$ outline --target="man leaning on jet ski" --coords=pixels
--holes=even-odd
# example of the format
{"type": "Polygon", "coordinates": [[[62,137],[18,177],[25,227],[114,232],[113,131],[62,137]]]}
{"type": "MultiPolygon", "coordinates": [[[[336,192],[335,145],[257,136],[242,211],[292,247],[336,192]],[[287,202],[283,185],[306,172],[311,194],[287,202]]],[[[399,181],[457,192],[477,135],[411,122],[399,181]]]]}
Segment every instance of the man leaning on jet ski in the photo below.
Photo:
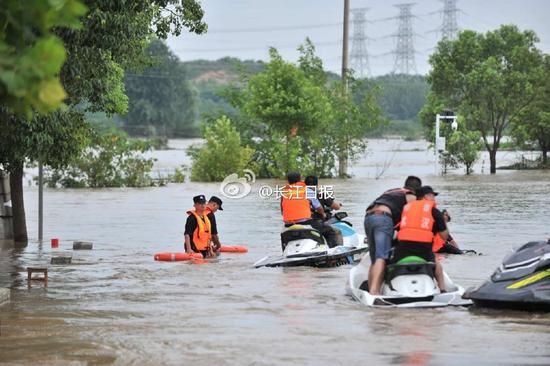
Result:
{"type": "Polygon", "coordinates": [[[288,184],[283,189],[280,205],[285,227],[289,227],[295,224],[309,225],[321,233],[326,239],[328,244],[331,248],[339,244],[336,231],[330,225],[326,224],[322,221],[326,218],[325,210],[313,192],[309,192],[305,183],[301,181],[301,175],[297,172],[292,172],[287,175],[288,184]],[[314,220],[312,217],[312,207],[322,220],[314,220]]]}

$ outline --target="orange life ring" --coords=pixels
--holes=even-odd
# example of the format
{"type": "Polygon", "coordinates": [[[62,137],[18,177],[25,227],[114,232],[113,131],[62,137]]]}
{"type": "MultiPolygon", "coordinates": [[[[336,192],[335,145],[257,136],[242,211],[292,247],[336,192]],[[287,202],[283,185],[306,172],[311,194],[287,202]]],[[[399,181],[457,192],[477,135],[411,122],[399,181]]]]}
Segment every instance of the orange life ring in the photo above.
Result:
{"type": "Polygon", "coordinates": [[[243,246],[226,246],[222,245],[220,249],[220,252],[233,253],[247,253],[248,251],[247,247],[243,246]]]}
{"type": "Polygon", "coordinates": [[[163,253],[156,253],[153,258],[157,261],[185,261],[195,259],[202,259],[203,257],[201,253],[174,253],[167,252],[163,253]]]}

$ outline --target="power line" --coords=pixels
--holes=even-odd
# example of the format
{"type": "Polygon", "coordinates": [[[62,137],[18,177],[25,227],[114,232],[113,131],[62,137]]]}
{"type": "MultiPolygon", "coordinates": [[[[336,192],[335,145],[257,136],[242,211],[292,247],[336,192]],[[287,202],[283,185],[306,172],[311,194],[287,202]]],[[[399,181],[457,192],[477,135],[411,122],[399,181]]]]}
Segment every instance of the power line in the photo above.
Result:
{"type": "Polygon", "coordinates": [[[357,8],[351,10],[353,18],[352,22],[353,26],[353,41],[351,50],[350,61],[352,69],[355,71],[360,78],[370,75],[369,60],[366,44],[365,27],[366,19],[365,14],[368,8],[357,8]]]}
{"type": "Polygon", "coordinates": [[[247,33],[268,32],[285,31],[307,29],[324,28],[342,26],[343,23],[339,22],[335,23],[316,24],[296,26],[274,27],[253,28],[229,29],[217,29],[207,32],[207,34],[230,33],[247,33]]]}
{"type": "MultiPolygon", "coordinates": [[[[246,47],[238,48],[227,48],[213,49],[209,48],[197,49],[191,49],[179,48],[173,50],[176,52],[226,52],[247,51],[251,51],[264,50],[270,47],[273,47],[277,49],[281,49],[298,48],[298,45],[294,44],[285,44],[287,45],[271,46],[267,46],[269,45],[263,46],[246,47]]],[[[318,46],[337,45],[342,43],[341,39],[336,41],[318,42],[314,43],[316,47],[318,46]]]]}
{"type": "Polygon", "coordinates": [[[395,5],[400,11],[398,18],[397,44],[394,52],[395,56],[394,72],[401,74],[416,74],[417,72],[415,60],[415,52],[413,40],[414,34],[412,23],[413,16],[411,10],[415,3],[404,3],[395,5]]]}
{"type": "Polygon", "coordinates": [[[451,40],[456,39],[458,34],[459,30],[457,22],[457,13],[461,11],[456,7],[457,0],[439,0],[444,3],[443,14],[443,23],[441,27],[442,34],[442,38],[451,40]]]}

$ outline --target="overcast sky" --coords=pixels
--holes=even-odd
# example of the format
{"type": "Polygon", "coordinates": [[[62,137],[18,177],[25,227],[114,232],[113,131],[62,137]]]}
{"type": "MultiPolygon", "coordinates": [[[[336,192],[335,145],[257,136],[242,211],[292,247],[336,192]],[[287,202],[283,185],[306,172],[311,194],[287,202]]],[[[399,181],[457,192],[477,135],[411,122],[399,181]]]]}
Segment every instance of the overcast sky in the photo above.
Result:
{"type": "MultiPolygon", "coordinates": [[[[323,59],[326,69],[337,72],[341,70],[343,0],[201,0],[209,30],[207,34],[198,36],[187,33],[168,40],[169,47],[184,61],[199,59],[213,60],[226,56],[244,59],[267,60],[269,46],[277,47],[285,59],[295,61],[298,55],[296,48],[307,36],[315,43],[318,55],[323,59]]],[[[501,25],[513,23],[523,29],[533,29],[540,39],[539,48],[550,53],[550,0],[457,0],[457,7],[461,10],[457,17],[459,28],[485,32],[501,25]]],[[[373,75],[381,75],[392,71],[394,67],[394,56],[391,52],[395,50],[396,38],[391,36],[397,32],[397,19],[386,19],[397,16],[399,12],[394,5],[407,1],[359,0],[350,0],[351,8],[369,7],[367,14],[366,35],[371,38],[367,43],[370,68],[373,75]]],[[[437,29],[441,26],[443,3],[436,0],[418,0],[412,11],[415,16],[413,26],[415,34],[414,45],[417,52],[415,60],[418,73],[425,74],[430,69],[427,60],[441,34],[437,29]]],[[[350,18],[350,37],[354,34],[350,18]]],[[[353,43],[350,39],[350,49],[353,43]]]]}

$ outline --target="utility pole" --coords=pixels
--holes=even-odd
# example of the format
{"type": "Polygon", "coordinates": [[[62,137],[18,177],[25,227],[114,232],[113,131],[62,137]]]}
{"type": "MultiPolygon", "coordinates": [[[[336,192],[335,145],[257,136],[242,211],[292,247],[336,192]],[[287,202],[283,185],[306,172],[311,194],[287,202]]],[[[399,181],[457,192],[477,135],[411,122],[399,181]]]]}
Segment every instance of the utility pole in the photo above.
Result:
{"type": "Polygon", "coordinates": [[[397,18],[398,20],[397,44],[394,52],[395,56],[394,73],[403,74],[417,74],[415,59],[415,52],[413,40],[414,36],[412,21],[413,16],[411,10],[412,6],[416,3],[406,3],[394,5],[401,11],[397,18]]]}
{"type": "Polygon", "coordinates": [[[349,0],[344,0],[344,4],[343,27],[343,36],[342,59],[342,78],[345,90],[347,94],[347,87],[348,61],[348,55],[349,33],[349,0]]]}
{"type": "Polygon", "coordinates": [[[459,31],[457,20],[457,14],[460,10],[456,7],[457,0],[439,0],[444,3],[443,14],[443,23],[441,27],[442,38],[451,40],[456,39],[459,31]]]}
{"type": "MultiPolygon", "coordinates": [[[[347,98],[348,92],[348,54],[349,32],[349,0],[344,0],[343,28],[342,62],[342,80],[343,88],[342,92],[345,98],[347,98]]],[[[338,158],[339,162],[339,177],[346,177],[347,175],[348,153],[346,144],[341,144],[338,158]]]]}
{"type": "Polygon", "coordinates": [[[43,240],[43,165],[41,159],[38,164],[39,173],[38,180],[38,199],[39,203],[38,208],[38,240],[41,241],[43,240]]]}
{"type": "Polygon", "coordinates": [[[352,19],[353,27],[353,34],[350,58],[350,63],[352,68],[358,77],[363,78],[370,75],[369,60],[366,44],[365,27],[366,20],[365,13],[370,8],[357,8],[351,10],[353,21],[352,19]]]}

